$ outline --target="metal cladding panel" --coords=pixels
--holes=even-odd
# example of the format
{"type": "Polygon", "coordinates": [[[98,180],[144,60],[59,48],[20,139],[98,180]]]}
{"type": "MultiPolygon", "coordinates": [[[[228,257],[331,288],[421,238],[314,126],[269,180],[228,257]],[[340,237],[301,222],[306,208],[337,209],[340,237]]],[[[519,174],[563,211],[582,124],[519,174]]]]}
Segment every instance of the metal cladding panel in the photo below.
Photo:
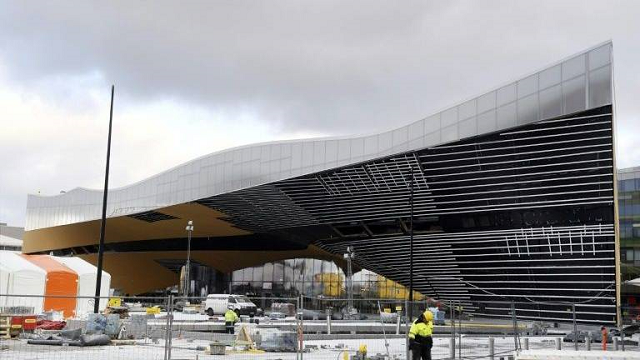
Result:
{"type": "MultiPolygon", "coordinates": [[[[244,146],[207,155],[132,185],[110,191],[107,213],[109,217],[129,215],[265,184],[301,175],[331,169],[341,165],[365,161],[403,152],[461,140],[469,137],[598,107],[612,103],[612,68],[611,64],[612,42],[607,42],[533,74],[411,124],[375,135],[350,137],[285,141],[244,146]]],[[[100,215],[102,191],[78,188],[56,196],[28,195],[26,231],[99,219],[100,215]]]]}
{"type": "Polygon", "coordinates": [[[344,254],[348,245],[355,251],[356,264],[407,286],[409,282],[409,223],[410,169],[414,168],[414,288],[424,294],[442,300],[461,301],[465,308],[492,316],[508,316],[512,301],[517,301],[518,317],[551,321],[572,319],[566,308],[575,303],[579,321],[613,323],[616,316],[615,277],[615,235],[612,119],[611,106],[521,126],[452,143],[404,153],[236,192],[199,201],[229,215],[229,221],[258,233],[290,233],[295,229],[323,225],[334,229],[332,236],[320,235],[314,244],[336,255],[344,254]]]}

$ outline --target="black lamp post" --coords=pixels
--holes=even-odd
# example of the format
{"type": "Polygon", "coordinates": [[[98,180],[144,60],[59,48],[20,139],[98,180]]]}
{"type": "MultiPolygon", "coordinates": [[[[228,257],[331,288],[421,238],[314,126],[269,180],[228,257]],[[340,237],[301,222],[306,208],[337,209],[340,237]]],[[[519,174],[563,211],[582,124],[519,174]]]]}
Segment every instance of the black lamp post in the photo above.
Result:
{"type": "Polygon", "coordinates": [[[408,178],[410,182],[410,224],[409,233],[410,237],[409,242],[410,251],[409,262],[409,277],[410,275],[409,284],[409,306],[408,313],[409,321],[412,321],[413,297],[413,236],[413,227],[414,205],[414,174],[413,165],[410,168],[410,174],[408,178]]]}
{"type": "Polygon", "coordinates": [[[99,242],[98,253],[96,286],[94,304],[94,313],[98,313],[101,293],[102,272],[103,266],[103,257],[106,227],[106,216],[108,192],[109,172],[112,128],[113,109],[114,93],[114,87],[112,84],[111,95],[110,116],[109,123],[106,165],[105,176],[101,222],[99,242]]]}

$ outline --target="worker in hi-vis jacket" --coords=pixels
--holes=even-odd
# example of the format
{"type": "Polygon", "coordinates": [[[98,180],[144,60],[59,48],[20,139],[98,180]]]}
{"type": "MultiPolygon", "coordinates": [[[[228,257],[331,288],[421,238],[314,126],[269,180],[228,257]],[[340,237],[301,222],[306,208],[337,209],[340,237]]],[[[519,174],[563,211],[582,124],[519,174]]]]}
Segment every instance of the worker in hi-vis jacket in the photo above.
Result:
{"type": "Polygon", "coordinates": [[[225,325],[226,333],[233,334],[234,334],[234,326],[235,324],[238,320],[239,319],[237,314],[236,313],[233,309],[231,305],[230,305],[224,316],[225,320],[225,325]]]}
{"type": "Polygon", "coordinates": [[[416,360],[420,359],[425,360],[431,360],[431,349],[433,345],[432,335],[433,331],[433,314],[431,311],[427,310],[420,315],[411,325],[409,333],[410,348],[412,355],[412,359],[416,360]]]}

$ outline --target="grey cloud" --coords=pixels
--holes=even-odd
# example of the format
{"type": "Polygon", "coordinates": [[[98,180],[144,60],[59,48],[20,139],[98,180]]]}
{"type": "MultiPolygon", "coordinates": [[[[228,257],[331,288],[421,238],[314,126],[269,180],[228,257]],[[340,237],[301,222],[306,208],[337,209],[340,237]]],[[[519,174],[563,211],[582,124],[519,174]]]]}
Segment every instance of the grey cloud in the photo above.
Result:
{"type": "Polygon", "coordinates": [[[39,81],[44,77],[98,71],[109,81],[117,83],[120,94],[132,102],[168,97],[219,108],[244,106],[254,108],[267,121],[278,121],[282,126],[293,130],[308,129],[339,133],[357,132],[365,125],[380,129],[418,119],[446,105],[479,92],[610,37],[615,33],[628,34],[633,14],[639,12],[634,3],[615,3],[615,8],[605,2],[513,2],[509,1],[467,2],[326,1],[320,2],[126,2],[66,2],[59,6],[44,6],[38,2],[9,2],[0,16],[1,56],[8,64],[12,78],[19,83],[39,81]]]}
{"type": "MultiPolygon", "coordinates": [[[[71,1],[50,3],[0,0],[0,62],[14,87],[42,91],[60,104],[79,112],[91,102],[82,96],[83,86],[94,87],[96,82],[72,82],[79,88],[60,92],[66,79],[81,79],[99,74],[104,82],[117,84],[118,106],[132,106],[165,99],[222,110],[248,109],[260,119],[289,132],[304,131],[337,134],[360,133],[392,128],[418,119],[605,40],[614,39],[618,129],[627,133],[640,133],[636,91],[640,86],[639,65],[640,3],[633,1],[392,1],[117,1],[113,2],[71,1]]],[[[628,165],[640,160],[640,154],[622,151],[621,164],[628,165]]],[[[69,188],[79,182],[71,170],[64,181],[69,188]]],[[[12,200],[3,207],[25,206],[12,200]]],[[[23,198],[24,194],[12,194],[12,199],[23,198]]]]}

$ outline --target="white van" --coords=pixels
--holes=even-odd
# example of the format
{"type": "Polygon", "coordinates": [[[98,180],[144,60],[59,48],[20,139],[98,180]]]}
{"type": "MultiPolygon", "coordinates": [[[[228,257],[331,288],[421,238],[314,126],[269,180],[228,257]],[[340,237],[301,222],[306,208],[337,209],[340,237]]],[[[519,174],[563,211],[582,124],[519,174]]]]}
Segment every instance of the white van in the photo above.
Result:
{"type": "Polygon", "coordinates": [[[220,294],[209,294],[206,299],[203,309],[206,314],[210,316],[224,314],[227,310],[229,305],[239,315],[250,315],[248,316],[258,315],[258,307],[244,295],[220,294]]]}

